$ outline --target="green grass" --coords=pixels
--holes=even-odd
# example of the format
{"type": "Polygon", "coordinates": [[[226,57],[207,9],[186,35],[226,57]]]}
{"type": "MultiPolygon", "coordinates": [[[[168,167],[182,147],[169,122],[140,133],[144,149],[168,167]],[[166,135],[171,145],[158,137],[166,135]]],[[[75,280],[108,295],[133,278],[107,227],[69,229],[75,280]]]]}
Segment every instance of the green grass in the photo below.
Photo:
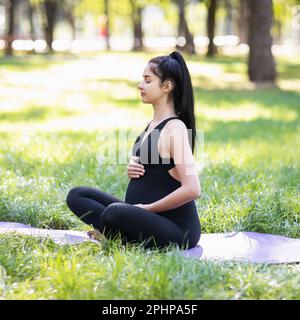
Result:
{"type": "MultiPolygon", "coordinates": [[[[97,156],[103,135],[112,137],[116,127],[124,129],[132,128],[138,134],[152,114],[152,106],[140,103],[137,87],[145,64],[154,54],[146,53],[101,53],[96,56],[79,57],[62,55],[52,56],[22,56],[0,59],[0,221],[16,221],[43,228],[87,230],[88,226],[79,221],[67,208],[65,201],[68,190],[77,185],[95,186],[124,200],[127,181],[126,164],[98,165],[97,156]]],[[[300,105],[299,59],[277,57],[278,86],[273,88],[255,88],[246,80],[246,57],[222,57],[206,60],[202,57],[187,57],[195,90],[197,122],[198,128],[204,130],[204,164],[200,155],[195,159],[204,165],[204,170],[199,173],[202,186],[202,197],[196,201],[203,232],[251,231],[264,232],[300,238],[300,203],[299,199],[300,173],[299,167],[300,159],[299,119],[300,105]]],[[[282,265],[271,265],[230,262],[213,262],[192,260],[182,256],[176,248],[171,247],[162,252],[144,250],[138,246],[129,245],[125,247],[118,241],[104,241],[100,244],[84,243],[74,246],[59,246],[49,239],[44,240],[16,235],[0,235],[0,298],[5,299],[300,299],[300,264],[282,265]]]]}

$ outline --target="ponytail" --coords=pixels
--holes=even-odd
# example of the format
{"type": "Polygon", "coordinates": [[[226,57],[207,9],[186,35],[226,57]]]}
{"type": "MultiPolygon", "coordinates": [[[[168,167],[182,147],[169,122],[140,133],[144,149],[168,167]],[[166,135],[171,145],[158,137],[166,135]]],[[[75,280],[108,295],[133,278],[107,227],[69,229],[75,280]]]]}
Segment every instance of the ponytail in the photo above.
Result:
{"type": "Polygon", "coordinates": [[[178,91],[173,93],[173,95],[176,100],[175,104],[178,109],[178,115],[181,120],[185,123],[187,128],[192,130],[192,152],[194,152],[195,141],[196,133],[195,119],[194,110],[194,96],[192,84],[190,74],[185,61],[181,54],[177,51],[175,51],[170,54],[171,58],[177,61],[181,67],[182,73],[182,95],[178,97],[178,91]]]}

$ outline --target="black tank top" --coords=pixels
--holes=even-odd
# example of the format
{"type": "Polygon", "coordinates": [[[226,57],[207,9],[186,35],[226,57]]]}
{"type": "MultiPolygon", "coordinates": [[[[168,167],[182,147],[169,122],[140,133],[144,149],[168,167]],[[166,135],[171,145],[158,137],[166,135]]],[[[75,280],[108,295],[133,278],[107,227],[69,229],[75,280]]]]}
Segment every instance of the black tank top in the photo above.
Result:
{"type": "Polygon", "coordinates": [[[178,119],[178,117],[171,117],[166,119],[161,122],[153,129],[151,131],[146,137],[144,141],[143,140],[151,121],[141,135],[139,135],[134,144],[134,146],[132,151],[132,155],[140,157],[139,162],[144,165],[149,164],[154,165],[158,164],[163,165],[161,164],[165,164],[168,166],[159,167],[163,170],[168,170],[175,166],[173,158],[162,158],[159,153],[158,148],[158,142],[160,134],[163,128],[169,120],[174,119],[178,119]]]}
{"type": "Polygon", "coordinates": [[[143,164],[145,171],[144,175],[137,178],[131,178],[127,187],[125,198],[125,203],[134,204],[141,203],[146,204],[154,202],[164,197],[181,186],[181,182],[171,176],[168,171],[175,166],[173,158],[162,158],[159,153],[158,146],[158,141],[161,131],[168,121],[172,119],[178,119],[178,117],[170,117],[159,123],[147,136],[143,142],[142,141],[144,136],[147,132],[150,123],[142,133],[136,138],[132,151],[132,155],[140,157],[139,163],[143,164]]]}

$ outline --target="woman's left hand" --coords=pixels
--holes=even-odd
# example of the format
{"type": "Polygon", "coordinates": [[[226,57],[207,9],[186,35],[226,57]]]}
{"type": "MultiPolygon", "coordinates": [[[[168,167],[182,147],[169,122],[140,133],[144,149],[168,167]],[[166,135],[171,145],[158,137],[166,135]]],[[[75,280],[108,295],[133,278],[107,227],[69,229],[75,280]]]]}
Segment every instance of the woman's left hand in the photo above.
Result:
{"type": "Polygon", "coordinates": [[[148,204],[134,204],[134,206],[140,207],[140,208],[151,211],[150,209],[150,205],[148,204]]]}

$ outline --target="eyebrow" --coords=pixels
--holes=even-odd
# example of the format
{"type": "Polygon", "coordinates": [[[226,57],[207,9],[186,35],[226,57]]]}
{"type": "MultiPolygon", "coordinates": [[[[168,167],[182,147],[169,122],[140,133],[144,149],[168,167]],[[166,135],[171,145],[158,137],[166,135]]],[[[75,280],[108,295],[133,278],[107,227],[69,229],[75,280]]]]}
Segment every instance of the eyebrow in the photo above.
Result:
{"type": "Polygon", "coordinates": [[[148,76],[147,74],[142,76],[146,77],[151,77],[151,75],[149,75],[148,76]]]}

